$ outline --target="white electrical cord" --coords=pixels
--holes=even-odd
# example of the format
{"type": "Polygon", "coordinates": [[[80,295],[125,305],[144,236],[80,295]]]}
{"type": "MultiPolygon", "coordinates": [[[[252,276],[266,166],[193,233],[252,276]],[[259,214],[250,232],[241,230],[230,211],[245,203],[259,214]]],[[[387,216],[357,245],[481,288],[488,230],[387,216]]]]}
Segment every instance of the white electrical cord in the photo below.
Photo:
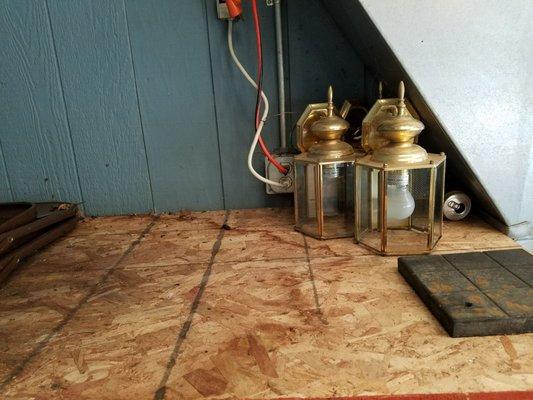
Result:
{"type": "MultiPolygon", "coordinates": [[[[253,156],[256,147],[269,111],[269,103],[267,98],[263,91],[261,91],[261,97],[264,103],[264,110],[259,124],[257,129],[251,146],[248,155],[247,164],[248,162],[248,168],[254,177],[263,182],[272,186],[277,186],[284,187],[285,185],[265,178],[255,171],[252,164],[253,156]]],[[[257,85],[245,69],[237,57],[234,50],[232,37],[233,25],[233,21],[229,19],[228,24],[228,36],[227,36],[229,52],[235,64],[243,75],[253,87],[257,90],[257,85]]]]}

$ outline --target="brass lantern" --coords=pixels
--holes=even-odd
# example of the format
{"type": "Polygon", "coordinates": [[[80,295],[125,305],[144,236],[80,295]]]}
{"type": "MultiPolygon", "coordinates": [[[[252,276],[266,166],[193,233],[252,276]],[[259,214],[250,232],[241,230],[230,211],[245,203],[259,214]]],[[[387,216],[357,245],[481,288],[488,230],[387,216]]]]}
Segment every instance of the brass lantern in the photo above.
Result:
{"type": "Polygon", "coordinates": [[[442,223],[445,170],[445,154],[429,154],[420,146],[414,143],[415,139],[424,128],[423,123],[412,117],[406,108],[404,97],[404,86],[402,81],[399,87],[399,97],[395,105],[387,106],[388,115],[380,121],[376,129],[384,144],[372,153],[356,161],[355,184],[355,238],[357,242],[383,255],[419,254],[430,252],[442,236],[442,223]]]}
{"type": "Polygon", "coordinates": [[[311,126],[311,134],[318,139],[307,151],[295,157],[295,229],[310,236],[320,239],[347,237],[353,236],[353,197],[354,163],[356,155],[351,145],[340,140],[349,127],[348,122],[334,114],[333,93],[331,85],[328,90],[328,102],[326,116],[314,122],[311,126]]]}

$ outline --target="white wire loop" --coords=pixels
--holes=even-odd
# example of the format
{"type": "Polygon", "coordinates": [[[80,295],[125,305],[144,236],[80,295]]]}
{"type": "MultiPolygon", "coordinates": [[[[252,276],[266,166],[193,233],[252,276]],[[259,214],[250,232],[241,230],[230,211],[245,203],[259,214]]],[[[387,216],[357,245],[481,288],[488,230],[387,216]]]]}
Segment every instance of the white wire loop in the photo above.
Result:
{"type": "MultiPolygon", "coordinates": [[[[284,184],[270,180],[262,176],[254,169],[252,164],[253,156],[256,147],[269,111],[269,103],[265,93],[261,90],[261,97],[264,103],[264,110],[249,151],[247,160],[248,168],[254,177],[263,182],[272,186],[277,186],[284,187],[284,184]]],[[[228,24],[228,36],[227,36],[229,52],[235,64],[243,75],[253,87],[257,90],[257,85],[245,69],[237,57],[234,50],[232,35],[233,27],[233,21],[229,19],[228,24]]]]}

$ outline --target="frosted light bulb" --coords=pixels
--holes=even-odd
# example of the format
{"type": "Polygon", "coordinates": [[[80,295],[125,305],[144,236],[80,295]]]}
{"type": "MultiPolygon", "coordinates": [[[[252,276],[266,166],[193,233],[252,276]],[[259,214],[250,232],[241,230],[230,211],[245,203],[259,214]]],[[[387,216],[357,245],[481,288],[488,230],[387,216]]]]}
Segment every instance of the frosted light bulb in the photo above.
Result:
{"type": "Polygon", "coordinates": [[[415,202],[413,196],[408,190],[409,176],[407,171],[390,172],[387,181],[387,222],[390,224],[394,224],[411,216],[415,207],[415,202]]]}

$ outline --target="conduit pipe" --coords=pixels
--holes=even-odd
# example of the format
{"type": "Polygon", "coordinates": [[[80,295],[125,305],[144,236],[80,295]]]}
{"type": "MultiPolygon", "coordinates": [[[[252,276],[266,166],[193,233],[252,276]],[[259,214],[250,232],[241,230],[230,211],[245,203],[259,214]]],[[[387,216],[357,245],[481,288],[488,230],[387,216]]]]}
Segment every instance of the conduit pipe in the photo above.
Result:
{"type": "Polygon", "coordinates": [[[277,61],[277,70],[278,92],[279,116],[280,144],[281,152],[287,152],[286,120],[285,115],[285,88],[284,67],[283,44],[281,8],[281,0],[274,0],[275,20],[276,45],[277,61]]]}

